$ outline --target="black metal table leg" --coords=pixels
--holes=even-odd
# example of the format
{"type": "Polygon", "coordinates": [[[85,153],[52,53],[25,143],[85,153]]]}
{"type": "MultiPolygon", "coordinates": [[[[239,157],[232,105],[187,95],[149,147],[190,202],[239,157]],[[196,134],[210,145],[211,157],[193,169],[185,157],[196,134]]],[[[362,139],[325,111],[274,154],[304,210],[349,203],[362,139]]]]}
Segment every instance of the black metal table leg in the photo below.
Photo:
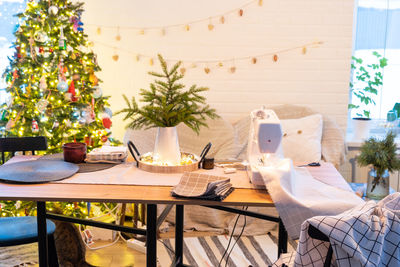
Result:
{"type": "Polygon", "coordinates": [[[175,266],[183,266],[183,238],[184,210],[184,206],[182,205],[176,205],[176,218],[175,239],[175,266]]]}
{"type": "Polygon", "coordinates": [[[148,204],[147,207],[147,214],[146,247],[146,266],[149,267],[156,267],[157,265],[157,205],[155,204],[148,204]]]}
{"type": "Polygon", "coordinates": [[[279,221],[279,225],[278,242],[278,257],[283,253],[287,253],[287,252],[288,234],[281,219],[279,221]]]}
{"type": "Polygon", "coordinates": [[[46,214],[46,203],[44,202],[38,201],[37,204],[37,221],[38,239],[39,261],[39,266],[42,267],[47,267],[48,265],[48,254],[47,256],[48,249],[47,251],[48,246],[47,235],[46,214]]]}

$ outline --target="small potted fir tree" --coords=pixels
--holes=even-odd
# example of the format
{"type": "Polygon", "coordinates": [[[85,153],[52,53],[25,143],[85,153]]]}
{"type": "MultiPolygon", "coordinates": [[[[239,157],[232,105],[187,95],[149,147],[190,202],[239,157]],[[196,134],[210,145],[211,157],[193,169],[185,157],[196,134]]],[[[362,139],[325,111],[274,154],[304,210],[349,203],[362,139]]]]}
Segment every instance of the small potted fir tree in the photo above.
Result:
{"type": "Polygon", "coordinates": [[[213,119],[218,117],[215,110],[208,105],[204,96],[199,94],[209,89],[205,87],[197,87],[195,84],[186,90],[184,85],[178,81],[185,75],[177,73],[182,62],[177,63],[169,70],[166,62],[161,55],[157,55],[162,69],[162,73],[150,72],[148,73],[157,78],[150,86],[150,90],[141,89],[140,94],[142,96],[141,101],[144,105],[140,107],[133,96],[131,103],[125,95],[123,96],[128,106],[116,113],[126,113],[124,119],[130,121],[127,127],[134,130],[137,129],[157,127],[157,133],[153,155],[153,159],[157,159],[157,161],[174,165],[179,165],[181,155],[176,128],[178,124],[183,123],[197,133],[199,132],[201,126],[208,126],[205,122],[206,117],[213,119]]]}
{"type": "Polygon", "coordinates": [[[372,166],[368,176],[368,180],[366,196],[371,199],[380,200],[389,194],[389,173],[400,169],[400,160],[396,152],[397,148],[394,141],[396,136],[393,132],[389,132],[384,139],[378,140],[372,137],[365,141],[361,148],[361,152],[357,159],[359,166],[372,166]]]}

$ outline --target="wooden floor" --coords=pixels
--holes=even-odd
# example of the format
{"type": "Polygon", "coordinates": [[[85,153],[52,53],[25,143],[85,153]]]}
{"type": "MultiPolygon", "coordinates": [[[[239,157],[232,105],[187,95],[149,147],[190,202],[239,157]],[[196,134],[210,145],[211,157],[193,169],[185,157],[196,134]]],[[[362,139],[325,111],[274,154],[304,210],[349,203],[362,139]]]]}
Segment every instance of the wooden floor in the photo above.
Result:
{"type": "MultiPolygon", "coordinates": [[[[87,249],[86,256],[87,262],[91,264],[96,266],[107,267],[129,267],[133,266],[138,267],[146,266],[146,255],[128,247],[124,241],[119,241],[119,242],[109,247],[97,250],[93,250],[87,249]]],[[[186,237],[199,236],[207,236],[216,235],[219,233],[209,232],[200,232],[195,231],[191,232],[187,232],[183,235],[186,237]]],[[[172,227],[169,232],[160,234],[160,238],[174,238],[174,228],[172,227]]],[[[96,241],[95,246],[100,246],[105,245],[111,243],[108,241],[96,241]]]]}

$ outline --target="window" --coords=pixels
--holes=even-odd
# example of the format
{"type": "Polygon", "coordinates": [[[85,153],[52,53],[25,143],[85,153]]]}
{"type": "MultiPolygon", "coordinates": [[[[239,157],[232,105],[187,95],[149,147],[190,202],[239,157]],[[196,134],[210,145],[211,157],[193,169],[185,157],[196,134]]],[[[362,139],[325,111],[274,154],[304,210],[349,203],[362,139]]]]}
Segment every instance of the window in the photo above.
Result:
{"type": "MultiPolygon", "coordinates": [[[[375,118],[386,119],[387,112],[392,109],[395,103],[400,101],[400,0],[359,0],[357,9],[355,31],[355,35],[354,56],[362,59],[367,62],[373,59],[372,52],[376,51],[383,56],[388,59],[388,63],[383,72],[383,86],[378,94],[375,98],[376,106],[371,107],[371,118],[375,118]]],[[[353,104],[357,104],[357,99],[352,99],[353,104]]],[[[352,113],[353,118],[356,112],[354,109],[352,113]]],[[[356,83],[354,79],[351,80],[356,83]]]]}
{"type": "MultiPolygon", "coordinates": [[[[8,57],[12,56],[15,49],[11,49],[12,43],[15,39],[15,37],[13,34],[18,24],[18,18],[13,15],[25,11],[25,0],[0,0],[0,77],[4,72],[5,68],[9,65],[8,57]]],[[[0,103],[4,102],[7,96],[5,90],[6,85],[4,80],[2,77],[0,80],[0,103]]]]}

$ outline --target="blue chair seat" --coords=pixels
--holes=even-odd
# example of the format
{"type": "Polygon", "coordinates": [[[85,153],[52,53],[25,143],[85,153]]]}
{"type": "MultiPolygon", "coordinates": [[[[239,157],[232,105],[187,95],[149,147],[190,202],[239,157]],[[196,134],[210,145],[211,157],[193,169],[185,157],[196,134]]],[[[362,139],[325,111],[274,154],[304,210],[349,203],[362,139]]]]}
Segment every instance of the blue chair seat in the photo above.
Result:
{"type": "MultiPolygon", "coordinates": [[[[24,217],[10,217],[0,218],[0,246],[10,246],[15,245],[24,244],[37,241],[38,236],[37,229],[37,218],[33,216],[28,216],[24,217]]],[[[52,235],[55,230],[55,224],[50,220],[46,220],[47,226],[47,234],[52,235]]]]}

